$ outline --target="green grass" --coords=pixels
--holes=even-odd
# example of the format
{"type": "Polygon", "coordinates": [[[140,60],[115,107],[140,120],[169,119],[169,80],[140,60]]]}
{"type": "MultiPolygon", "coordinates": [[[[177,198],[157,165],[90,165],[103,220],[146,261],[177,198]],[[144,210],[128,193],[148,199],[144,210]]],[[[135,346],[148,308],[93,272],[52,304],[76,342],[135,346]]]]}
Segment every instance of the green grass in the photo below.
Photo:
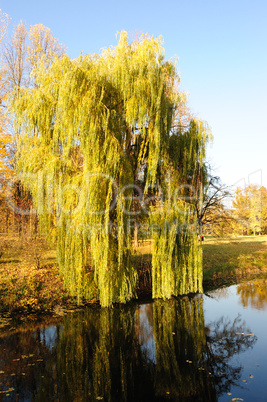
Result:
{"type": "MultiPolygon", "coordinates": [[[[227,283],[235,283],[247,278],[251,278],[263,274],[267,274],[267,236],[245,236],[221,238],[216,238],[207,236],[201,245],[203,248],[203,266],[204,288],[216,287],[216,286],[227,283]]],[[[139,275],[142,291],[142,278],[148,279],[149,275],[149,270],[151,270],[151,242],[139,242],[139,246],[135,251],[135,263],[139,270],[139,275]]],[[[145,285],[150,283],[146,280],[145,285]]]]}
{"type": "MultiPolygon", "coordinates": [[[[60,306],[65,307],[73,305],[75,301],[64,288],[62,279],[58,273],[55,250],[49,248],[43,239],[25,240],[16,236],[6,236],[0,235],[0,243],[2,254],[0,261],[0,312],[21,312],[51,311],[60,306]]],[[[208,237],[200,245],[203,249],[204,289],[213,288],[222,284],[239,282],[243,279],[257,276],[263,274],[267,274],[267,236],[241,237],[219,239],[208,237]]],[[[133,260],[138,272],[139,280],[137,291],[138,296],[144,297],[151,293],[151,261],[152,241],[140,241],[138,247],[133,249],[133,260]]]]}
{"type": "Polygon", "coordinates": [[[204,280],[206,283],[211,282],[215,283],[226,282],[237,282],[245,278],[250,278],[258,275],[267,273],[267,236],[246,236],[244,237],[235,237],[218,239],[212,238],[208,238],[204,241],[203,248],[203,258],[204,280]]]}

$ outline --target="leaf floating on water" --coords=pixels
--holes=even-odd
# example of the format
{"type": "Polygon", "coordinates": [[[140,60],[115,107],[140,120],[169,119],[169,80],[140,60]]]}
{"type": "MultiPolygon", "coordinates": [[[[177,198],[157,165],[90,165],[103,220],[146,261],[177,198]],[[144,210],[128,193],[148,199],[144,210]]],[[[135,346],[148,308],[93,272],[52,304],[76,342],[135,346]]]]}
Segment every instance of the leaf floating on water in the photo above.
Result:
{"type": "Polygon", "coordinates": [[[7,390],[0,391],[0,394],[7,393],[8,393],[15,390],[14,388],[10,388],[7,390]]]}
{"type": "Polygon", "coordinates": [[[253,336],[255,334],[251,333],[247,333],[249,334],[246,334],[246,336],[253,336]]]}
{"type": "Polygon", "coordinates": [[[227,395],[229,395],[229,396],[233,394],[230,392],[228,392],[227,395]]]}
{"type": "Polygon", "coordinates": [[[233,398],[232,397],[231,402],[240,401],[244,401],[244,399],[240,398],[233,398]]]}
{"type": "Polygon", "coordinates": [[[242,382],[246,383],[248,381],[246,380],[242,380],[242,382]]]}

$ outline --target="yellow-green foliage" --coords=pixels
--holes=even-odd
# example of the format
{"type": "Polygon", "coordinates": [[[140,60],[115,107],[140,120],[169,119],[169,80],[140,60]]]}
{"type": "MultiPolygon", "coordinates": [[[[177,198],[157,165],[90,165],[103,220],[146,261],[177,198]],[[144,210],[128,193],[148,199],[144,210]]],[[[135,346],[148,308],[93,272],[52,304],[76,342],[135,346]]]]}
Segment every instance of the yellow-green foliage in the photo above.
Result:
{"type": "Polygon", "coordinates": [[[210,135],[208,129],[204,123],[192,119],[188,128],[175,131],[170,137],[166,155],[160,166],[161,173],[164,178],[161,187],[165,201],[157,206],[156,210],[151,211],[150,217],[152,232],[152,236],[154,240],[152,254],[152,295],[156,298],[169,298],[173,295],[202,292],[202,250],[198,243],[197,234],[197,224],[192,201],[198,196],[198,181],[202,181],[205,174],[204,160],[205,156],[205,146],[210,135]]]}
{"type": "MultiPolygon", "coordinates": [[[[43,58],[33,73],[34,87],[20,90],[13,98],[13,110],[17,119],[18,144],[17,169],[25,186],[29,188],[42,223],[51,239],[57,242],[58,259],[65,281],[72,294],[80,298],[98,297],[102,306],[108,306],[115,302],[124,302],[135,296],[137,274],[132,265],[130,252],[131,240],[128,215],[123,212],[132,208],[131,194],[126,198],[121,191],[126,185],[133,184],[141,170],[146,171],[145,191],[161,177],[163,183],[170,167],[178,172],[179,166],[169,150],[174,146],[179,146],[179,142],[170,141],[171,127],[176,110],[183,100],[176,88],[179,77],[172,62],[165,62],[161,40],[144,36],[129,44],[126,32],[122,32],[117,47],[104,50],[100,55],[82,55],[73,61],[67,56],[59,58],[55,56],[49,66],[43,58]],[[116,228],[115,237],[110,230],[111,222],[116,228]]],[[[193,152],[191,148],[187,152],[191,168],[203,163],[201,151],[193,152]]],[[[193,130],[205,144],[203,130],[194,129],[199,123],[191,123],[187,134],[180,132],[174,137],[189,136],[193,130]]],[[[195,241],[193,237],[184,258],[195,260],[195,241]]],[[[195,272],[190,272],[191,261],[187,267],[194,284],[189,290],[198,290],[195,272]]],[[[180,255],[184,252],[170,243],[169,247],[180,255]]],[[[175,294],[186,286],[180,285],[173,288],[175,294]]],[[[166,241],[176,241],[172,235],[166,241]]],[[[180,171],[172,177],[181,177],[180,171]]],[[[161,296],[170,297],[169,291],[161,296]]],[[[176,269],[177,262],[170,269],[176,269]]]]}
{"type": "Polygon", "coordinates": [[[195,229],[194,219],[191,218],[192,210],[188,205],[180,203],[180,211],[169,211],[163,210],[152,215],[152,233],[154,240],[152,251],[152,294],[154,298],[169,298],[173,295],[186,294],[192,292],[202,292],[202,250],[198,243],[197,235],[195,229]]]}

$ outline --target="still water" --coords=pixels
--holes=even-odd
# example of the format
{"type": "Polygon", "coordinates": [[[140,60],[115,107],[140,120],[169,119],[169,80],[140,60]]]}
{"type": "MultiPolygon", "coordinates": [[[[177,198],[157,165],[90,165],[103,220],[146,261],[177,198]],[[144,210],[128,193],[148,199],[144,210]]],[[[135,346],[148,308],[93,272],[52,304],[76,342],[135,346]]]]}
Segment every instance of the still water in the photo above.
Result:
{"type": "Polygon", "coordinates": [[[7,401],[169,401],[229,401],[233,400],[256,401],[267,401],[267,279],[258,279],[253,281],[217,290],[201,296],[142,304],[130,304],[109,309],[92,308],[69,314],[49,324],[29,325],[11,328],[7,326],[0,329],[0,400],[7,401]]]}

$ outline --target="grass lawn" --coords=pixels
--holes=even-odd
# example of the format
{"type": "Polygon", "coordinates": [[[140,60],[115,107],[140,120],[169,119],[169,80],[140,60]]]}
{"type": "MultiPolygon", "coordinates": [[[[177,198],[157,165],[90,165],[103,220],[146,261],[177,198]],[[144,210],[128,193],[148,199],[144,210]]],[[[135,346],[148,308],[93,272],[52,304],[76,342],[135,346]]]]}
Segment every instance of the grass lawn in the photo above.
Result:
{"type": "MultiPolygon", "coordinates": [[[[62,279],[58,273],[55,250],[51,250],[42,239],[30,240],[24,240],[16,236],[8,236],[0,235],[0,250],[2,254],[0,260],[0,312],[11,312],[22,311],[26,312],[51,311],[57,308],[60,314],[60,306],[65,308],[74,306],[75,302],[64,289],[62,279]]],[[[216,239],[207,237],[204,242],[200,245],[203,249],[204,289],[208,289],[222,284],[233,283],[262,274],[267,274],[267,236],[240,237],[216,239]]],[[[134,263],[138,270],[139,284],[137,291],[139,297],[147,296],[151,291],[151,258],[152,244],[150,240],[140,241],[138,247],[133,249],[134,263]]]]}
{"type": "Polygon", "coordinates": [[[13,312],[17,311],[34,312],[50,310],[59,305],[68,303],[72,300],[63,287],[63,282],[58,273],[55,250],[51,250],[42,239],[31,240],[14,236],[0,235],[0,250],[1,254],[0,263],[0,312],[13,312]]]}
{"type": "MultiPolygon", "coordinates": [[[[232,237],[222,238],[206,237],[205,240],[201,245],[203,248],[203,267],[204,289],[228,283],[233,283],[249,278],[263,274],[267,274],[267,236],[241,236],[239,237],[232,237]]],[[[140,267],[139,276],[146,275],[148,278],[148,270],[151,269],[151,242],[148,241],[139,243],[139,247],[135,251],[135,256],[138,266],[140,267]]]]}
{"type": "Polygon", "coordinates": [[[252,277],[258,275],[267,273],[267,236],[247,236],[243,237],[239,237],[223,238],[219,239],[213,238],[206,238],[203,245],[203,257],[204,283],[212,282],[216,284],[221,282],[226,283],[237,282],[243,279],[252,277]]]}

